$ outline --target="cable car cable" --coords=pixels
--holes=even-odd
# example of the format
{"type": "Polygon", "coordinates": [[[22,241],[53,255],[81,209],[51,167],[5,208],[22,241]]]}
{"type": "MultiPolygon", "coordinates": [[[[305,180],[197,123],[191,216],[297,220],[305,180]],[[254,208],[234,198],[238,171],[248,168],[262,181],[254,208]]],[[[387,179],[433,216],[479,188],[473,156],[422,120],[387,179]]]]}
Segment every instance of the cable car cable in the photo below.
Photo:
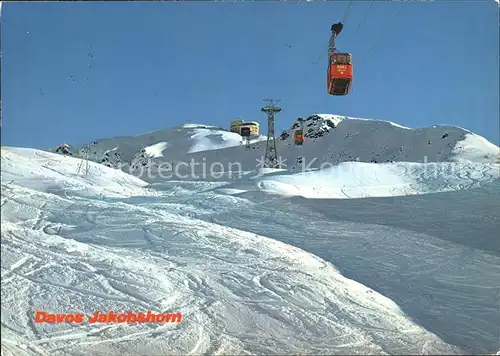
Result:
{"type": "Polygon", "coordinates": [[[353,0],[349,1],[347,10],[346,11],[346,12],[342,21],[342,23],[345,23],[347,20],[350,14],[353,4],[353,0]]]}
{"type": "Polygon", "coordinates": [[[386,34],[387,35],[397,22],[402,12],[404,7],[404,3],[402,3],[399,10],[398,11],[394,17],[393,21],[384,29],[383,29],[377,37],[372,45],[362,56],[363,57],[368,54],[379,44],[380,44],[382,38],[384,38],[386,34]]]}
{"type": "Polygon", "coordinates": [[[369,6],[367,10],[364,14],[362,19],[360,21],[354,33],[355,35],[358,32],[363,22],[366,20],[367,16],[371,9],[374,3],[375,2],[371,1],[369,6]]]}

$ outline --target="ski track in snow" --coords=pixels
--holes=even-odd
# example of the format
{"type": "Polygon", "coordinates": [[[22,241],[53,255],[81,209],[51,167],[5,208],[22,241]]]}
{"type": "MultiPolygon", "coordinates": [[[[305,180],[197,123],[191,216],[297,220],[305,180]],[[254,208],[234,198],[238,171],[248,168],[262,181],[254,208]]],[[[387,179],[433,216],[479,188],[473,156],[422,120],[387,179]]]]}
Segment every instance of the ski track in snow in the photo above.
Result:
{"type": "MultiPolygon", "coordinates": [[[[215,353],[219,350],[226,353],[248,351],[259,353],[304,351],[301,345],[317,345],[307,351],[352,352],[376,352],[402,350],[419,351],[426,341],[433,341],[439,350],[450,350],[436,338],[407,320],[391,302],[362,286],[344,279],[331,265],[295,248],[252,234],[159,211],[133,207],[127,204],[89,201],[81,209],[66,199],[39,196],[37,192],[20,188],[9,191],[19,199],[8,204],[2,214],[12,215],[33,205],[33,201],[46,200],[44,223],[33,226],[31,221],[16,223],[2,222],[2,300],[9,308],[3,311],[3,343],[22,345],[32,353],[66,354],[84,350],[90,353],[97,351],[136,353],[215,353]],[[101,327],[33,324],[32,318],[36,310],[92,313],[96,310],[127,310],[184,313],[181,325],[111,325],[105,329],[101,327]],[[357,311],[360,304],[364,307],[362,312],[357,311]]],[[[36,207],[32,212],[34,221],[39,219],[36,207]]]]}
{"type": "Polygon", "coordinates": [[[250,182],[235,195],[225,195],[225,182],[165,182],[146,187],[139,180],[92,163],[93,175],[85,177],[74,174],[79,160],[45,153],[33,155],[31,150],[2,149],[2,229],[1,264],[2,286],[2,355],[126,354],[285,354],[296,353],[361,354],[444,354],[497,352],[500,317],[495,291],[500,285],[500,247],[493,231],[498,231],[498,185],[475,190],[406,197],[343,200],[313,200],[265,195],[250,182]],[[181,324],[34,324],[33,319],[36,309],[60,313],[106,311],[180,312],[184,315],[181,324]],[[485,243],[474,247],[463,237],[467,234],[485,243]]]}

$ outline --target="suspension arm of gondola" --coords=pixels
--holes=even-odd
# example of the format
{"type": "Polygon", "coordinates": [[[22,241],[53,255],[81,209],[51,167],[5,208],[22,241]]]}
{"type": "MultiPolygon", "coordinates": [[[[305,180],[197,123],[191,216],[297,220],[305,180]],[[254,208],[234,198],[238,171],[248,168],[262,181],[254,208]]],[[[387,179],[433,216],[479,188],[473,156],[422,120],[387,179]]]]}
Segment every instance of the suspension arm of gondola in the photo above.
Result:
{"type": "Polygon", "coordinates": [[[339,35],[343,28],[343,24],[341,22],[337,23],[336,23],[331,26],[331,35],[329,41],[329,45],[328,52],[329,56],[336,51],[335,41],[337,36],[339,35]]]}

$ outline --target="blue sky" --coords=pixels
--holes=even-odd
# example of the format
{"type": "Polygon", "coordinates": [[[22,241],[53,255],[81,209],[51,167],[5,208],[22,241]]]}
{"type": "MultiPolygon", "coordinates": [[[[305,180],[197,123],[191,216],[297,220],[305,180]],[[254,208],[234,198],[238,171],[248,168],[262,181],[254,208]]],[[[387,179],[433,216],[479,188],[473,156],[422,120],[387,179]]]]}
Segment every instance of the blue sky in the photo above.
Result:
{"type": "Polygon", "coordinates": [[[266,116],[260,110],[264,97],[281,99],[282,112],[276,116],[276,131],[289,126],[297,117],[317,113],[329,113],[358,117],[388,120],[411,127],[445,124],[464,127],[499,144],[499,33],[498,4],[492,1],[454,1],[410,2],[354,1],[337,44],[338,50],[353,53],[354,79],[351,93],[344,97],[329,96],[326,91],[326,53],[330,25],[344,18],[349,2],[77,2],[5,3],[2,10],[2,145],[44,148],[63,143],[77,144],[112,136],[131,135],[193,122],[227,127],[230,121],[238,117],[260,121],[265,132],[266,116]]]}

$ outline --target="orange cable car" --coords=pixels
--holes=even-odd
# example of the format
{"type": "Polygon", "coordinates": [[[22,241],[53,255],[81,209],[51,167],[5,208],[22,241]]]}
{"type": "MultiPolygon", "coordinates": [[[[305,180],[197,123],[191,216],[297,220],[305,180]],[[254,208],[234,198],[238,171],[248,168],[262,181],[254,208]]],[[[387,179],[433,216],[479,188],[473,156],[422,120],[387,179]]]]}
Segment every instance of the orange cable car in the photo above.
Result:
{"type": "Polygon", "coordinates": [[[304,139],[303,130],[295,130],[294,135],[294,144],[297,145],[302,145],[304,141],[304,139]]]}
{"type": "Polygon", "coordinates": [[[343,26],[340,22],[331,26],[331,36],[329,42],[329,48],[328,53],[329,59],[327,73],[327,90],[330,95],[346,95],[349,93],[353,77],[352,55],[349,53],[337,53],[335,46],[335,40],[343,28],[343,26]]]}
{"type": "Polygon", "coordinates": [[[347,95],[349,92],[353,77],[353,73],[352,58],[351,54],[347,53],[331,53],[329,63],[327,77],[327,83],[328,93],[332,95],[347,95]]]}

